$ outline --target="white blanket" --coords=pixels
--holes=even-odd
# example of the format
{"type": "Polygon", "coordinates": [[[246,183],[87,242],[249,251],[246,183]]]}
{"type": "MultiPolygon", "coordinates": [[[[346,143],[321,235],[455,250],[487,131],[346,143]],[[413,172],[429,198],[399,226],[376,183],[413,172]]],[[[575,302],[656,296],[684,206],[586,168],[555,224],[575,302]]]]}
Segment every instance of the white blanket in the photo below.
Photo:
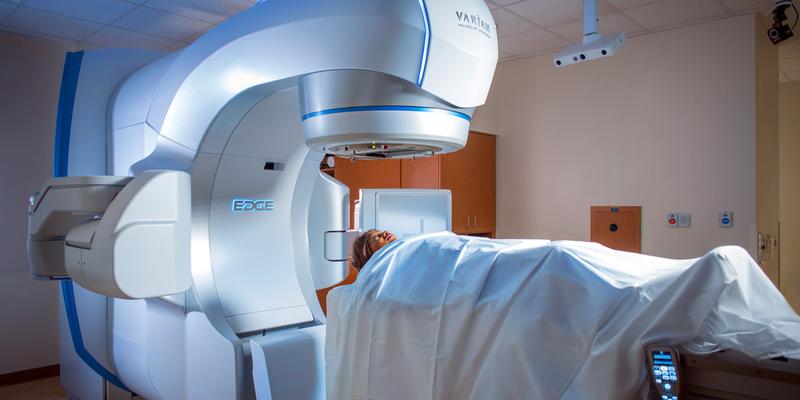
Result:
{"type": "Polygon", "coordinates": [[[628,399],[646,392],[645,344],[682,345],[684,350],[699,353],[732,347],[757,358],[800,355],[800,319],[744,249],[724,246],[694,260],[673,260],[616,251],[594,243],[480,239],[440,233],[395,242],[376,253],[352,285],[337,288],[328,295],[328,324],[326,342],[326,375],[328,399],[628,399]]]}

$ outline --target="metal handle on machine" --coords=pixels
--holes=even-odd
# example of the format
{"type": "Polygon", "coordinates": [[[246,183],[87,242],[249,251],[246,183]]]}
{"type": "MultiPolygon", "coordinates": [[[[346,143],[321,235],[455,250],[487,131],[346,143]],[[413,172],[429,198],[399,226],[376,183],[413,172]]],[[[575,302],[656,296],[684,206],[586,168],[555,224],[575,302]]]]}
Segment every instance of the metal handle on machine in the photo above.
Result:
{"type": "Polygon", "coordinates": [[[330,231],[324,231],[323,238],[324,258],[330,262],[344,262],[350,260],[350,249],[353,243],[360,232],[356,230],[332,230],[330,231]]]}

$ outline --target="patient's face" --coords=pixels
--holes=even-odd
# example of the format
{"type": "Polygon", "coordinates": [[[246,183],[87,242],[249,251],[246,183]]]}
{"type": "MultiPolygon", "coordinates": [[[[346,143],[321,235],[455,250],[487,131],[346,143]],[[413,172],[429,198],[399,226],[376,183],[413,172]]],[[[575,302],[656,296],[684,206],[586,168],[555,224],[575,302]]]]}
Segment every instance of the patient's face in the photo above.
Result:
{"type": "Polygon", "coordinates": [[[367,233],[370,247],[371,247],[374,253],[389,243],[393,242],[396,238],[395,235],[388,231],[371,230],[367,233]]]}

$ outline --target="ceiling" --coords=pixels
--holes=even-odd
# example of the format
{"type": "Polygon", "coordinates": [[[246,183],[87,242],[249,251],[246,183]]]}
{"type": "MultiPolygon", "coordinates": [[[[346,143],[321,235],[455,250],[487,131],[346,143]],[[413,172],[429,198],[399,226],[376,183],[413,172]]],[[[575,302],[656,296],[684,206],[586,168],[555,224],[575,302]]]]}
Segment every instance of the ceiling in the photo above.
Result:
{"type": "MultiPolygon", "coordinates": [[[[175,50],[186,46],[215,25],[254,4],[257,0],[0,0],[0,29],[28,35],[54,39],[74,43],[77,48],[112,47],[133,47],[175,50]]],[[[501,62],[554,52],[570,43],[580,41],[582,34],[582,0],[486,0],[498,25],[501,62]]],[[[625,32],[630,37],[756,12],[768,12],[775,0],[598,0],[599,5],[601,33],[625,32]]],[[[800,81],[800,38],[781,45],[779,53],[781,58],[779,77],[781,81],[800,81]]]]}

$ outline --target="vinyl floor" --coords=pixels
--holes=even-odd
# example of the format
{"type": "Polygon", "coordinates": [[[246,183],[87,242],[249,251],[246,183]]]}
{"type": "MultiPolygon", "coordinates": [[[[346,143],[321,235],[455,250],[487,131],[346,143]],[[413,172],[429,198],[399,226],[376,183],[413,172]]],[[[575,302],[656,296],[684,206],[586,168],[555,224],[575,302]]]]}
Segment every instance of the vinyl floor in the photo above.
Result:
{"type": "Polygon", "coordinates": [[[60,376],[53,377],[6,386],[0,386],[0,399],[5,400],[67,400],[68,398],[66,393],[60,384],[60,376]]]}

